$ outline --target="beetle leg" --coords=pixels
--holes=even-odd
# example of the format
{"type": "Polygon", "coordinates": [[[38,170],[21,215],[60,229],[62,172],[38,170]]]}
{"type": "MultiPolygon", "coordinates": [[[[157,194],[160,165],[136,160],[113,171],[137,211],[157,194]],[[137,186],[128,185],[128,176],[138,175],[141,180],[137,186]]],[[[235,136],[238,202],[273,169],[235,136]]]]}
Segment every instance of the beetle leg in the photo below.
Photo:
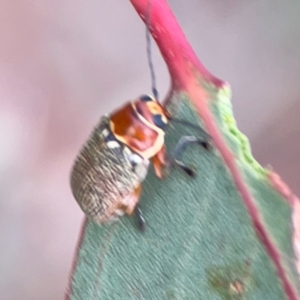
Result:
{"type": "Polygon", "coordinates": [[[170,163],[170,167],[177,166],[181,169],[188,175],[191,177],[195,177],[196,173],[197,172],[193,169],[187,166],[181,161],[179,159],[185,147],[190,144],[195,143],[199,144],[201,146],[206,150],[210,150],[211,149],[211,145],[210,144],[207,140],[193,136],[182,136],[176,146],[171,156],[169,161],[170,163]]]}
{"type": "Polygon", "coordinates": [[[136,204],[134,208],[134,212],[136,216],[137,220],[137,224],[138,228],[140,231],[144,231],[145,229],[146,224],[145,220],[143,216],[142,210],[140,208],[138,201],[139,200],[142,188],[142,186],[140,183],[139,185],[133,193],[134,193],[137,200],[136,204]]]}
{"type": "Polygon", "coordinates": [[[164,145],[159,152],[155,155],[153,156],[151,160],[153,164],[155,173],[158,178],[163,178],[163,167],[167,165],[168,163],[166,159],[166,149],[164,145]]]}
{"type": "Polygon", "coordinates": [[[141,185],[140,183],[131,194],[124,198],[121,204],[122,210],[128,215],[132,215],[139,200],[141,192],[141,185]]]}
{"type": "Polygon", "coordinates": [[[138,228],[140,231],[144,231],[145,229],[146,222],[143,216],[142,209],[141,211],[140,207],[138,203],[135,208],[135,214],[137,218],[137,224],[138,228]]]}
{"type": "Polygon", "coordinates": [[[146,223],[141,210],[139,206],[138,201],[139,201],[142,188],[141,184],[139,184],[135,190],[128,196],[124,199],[121,205],[123,211],[128,215],[130,215],[134,214],[137,218],[138,223],[137,221],[138,228],[142,231],[144,231],[145,227],[145,223],[146,223]]]}

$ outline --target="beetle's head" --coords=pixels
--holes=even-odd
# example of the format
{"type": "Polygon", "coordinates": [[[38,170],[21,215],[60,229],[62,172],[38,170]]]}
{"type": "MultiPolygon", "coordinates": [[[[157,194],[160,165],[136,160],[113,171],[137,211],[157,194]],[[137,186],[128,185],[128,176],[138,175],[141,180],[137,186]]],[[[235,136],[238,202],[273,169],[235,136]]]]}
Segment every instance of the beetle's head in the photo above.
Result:
{"type": "Polygon", "coordinates": [[[142,116],[144,118],[149,122],[163,130],[164,130],[168,123],[170,116],[166,109],[153,97],[149,95],[145,95],[141,96],[136,100],[132,103],[136,110],[138,114],[142,116]]]}

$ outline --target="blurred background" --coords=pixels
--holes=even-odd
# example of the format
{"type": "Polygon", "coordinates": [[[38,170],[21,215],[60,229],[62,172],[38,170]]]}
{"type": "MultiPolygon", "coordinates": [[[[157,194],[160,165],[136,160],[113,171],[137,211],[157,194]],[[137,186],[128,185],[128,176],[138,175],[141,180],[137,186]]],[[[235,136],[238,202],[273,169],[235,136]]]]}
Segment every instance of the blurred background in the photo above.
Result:
{"type": "MultiPolygon", "coordinates": [[[[100,116],[116,107],[126,100],[150,91],[150,78],[146,58],[145,28],[129,1],[121,0],[71,0],[34,1],[12,0],[2,0],[0,14],[0,139],[0,281],[1,299],[44,300],[62,299],[67,281],[83,215],[72,197],[69,186],[69,172],[76,154],[100,116]]],[[[296,193],[300,195],[299,175],[300,171],[300,84],[300,2],[295,0],[168,0],[195,50],[207,68],[215,75],[229,82],[232,86],[234,111],[239,127],[250,139],[255,157],[263,165],[271,164],[296,193]]],[[[161,98],[169,90],[169,79],[165,65],[155,48],[154,59],[161,98]]]]}

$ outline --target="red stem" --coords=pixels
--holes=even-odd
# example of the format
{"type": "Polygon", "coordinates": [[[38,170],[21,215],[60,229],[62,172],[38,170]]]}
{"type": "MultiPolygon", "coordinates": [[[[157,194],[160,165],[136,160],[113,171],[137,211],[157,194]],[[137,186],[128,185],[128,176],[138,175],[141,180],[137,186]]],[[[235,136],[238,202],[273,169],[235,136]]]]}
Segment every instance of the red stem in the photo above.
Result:
{"type": "Polygon", "coordinates": [[[172,89],[179,90],[187,93],[202,119],[209,134],[213,137],[214,143],[224,160],[240,193],[258,236],[275,265],[279,277],[282,283],[286,295],[289,300],[297,300],[298,298],[296,290],[291,282],[283,264],[280,252],[269,233],[265,225],[258,209],[256,203],[243,179],[242,175],[236,165],[234,156],[228,148],[221,135],[208,108],[207,101],[210,97],[201,86],[199,80],[201,78],[214,85],[218,88],[224,87],[227,84],[213,76],[203,65],[199,60],[189,44],[180,27],[176,19],[172,13],[165,0],[131,0],[131,2],[141,17],[144,21],[147,9],[148,1],[151,1],[150,24],[150,30],[152,35],[155,40],[168,67],[172,80],[172,89]]]}
{"type": "Polygon", "coordinates": [[[150,20],[150,32],[158,45],[162,55],[168,66],[174,88],[184,88],[188,79],[197,77],[195,73],[219,87],[223,86],[224,82],[212,75],[203,65],[199,60],[186,38],[177,21],[165,0],[130,0],[131,2],[145,23],[148,1],[151,3],[150,20]]]}

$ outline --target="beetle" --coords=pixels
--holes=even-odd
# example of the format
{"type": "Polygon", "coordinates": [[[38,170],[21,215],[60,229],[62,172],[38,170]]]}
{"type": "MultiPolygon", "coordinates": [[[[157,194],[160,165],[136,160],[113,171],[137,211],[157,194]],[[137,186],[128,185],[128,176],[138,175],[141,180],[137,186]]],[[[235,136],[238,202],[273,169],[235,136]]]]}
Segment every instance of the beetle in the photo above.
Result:
{"type": "Polygon", "coordinates": [[[193,142],[199,143],[208,150],[208,141],[192,137],[183,137],[177,145],[170,159],[166,160],[165,131],[169,122],[172,118],[166,109],[153,97],[149,95],[143,95],[133,101],[127,102],[124,106],[108,115],[103,116],[77,157],[71,172],[71,187],[74,197],[87,217],[100,224],[113,220],[124,214],[130,215],[135,214],[138,219],[138,226],[141,231],[145,229],[145,221],[138,203],[142,189],[142,183],[146,176],[150,162],[153,164],[156,176],[163,178],[163,168],[177,165],[190,176],[195,176],[194,171],[182,163],[178,158],[186,144],[193,142]]]}

